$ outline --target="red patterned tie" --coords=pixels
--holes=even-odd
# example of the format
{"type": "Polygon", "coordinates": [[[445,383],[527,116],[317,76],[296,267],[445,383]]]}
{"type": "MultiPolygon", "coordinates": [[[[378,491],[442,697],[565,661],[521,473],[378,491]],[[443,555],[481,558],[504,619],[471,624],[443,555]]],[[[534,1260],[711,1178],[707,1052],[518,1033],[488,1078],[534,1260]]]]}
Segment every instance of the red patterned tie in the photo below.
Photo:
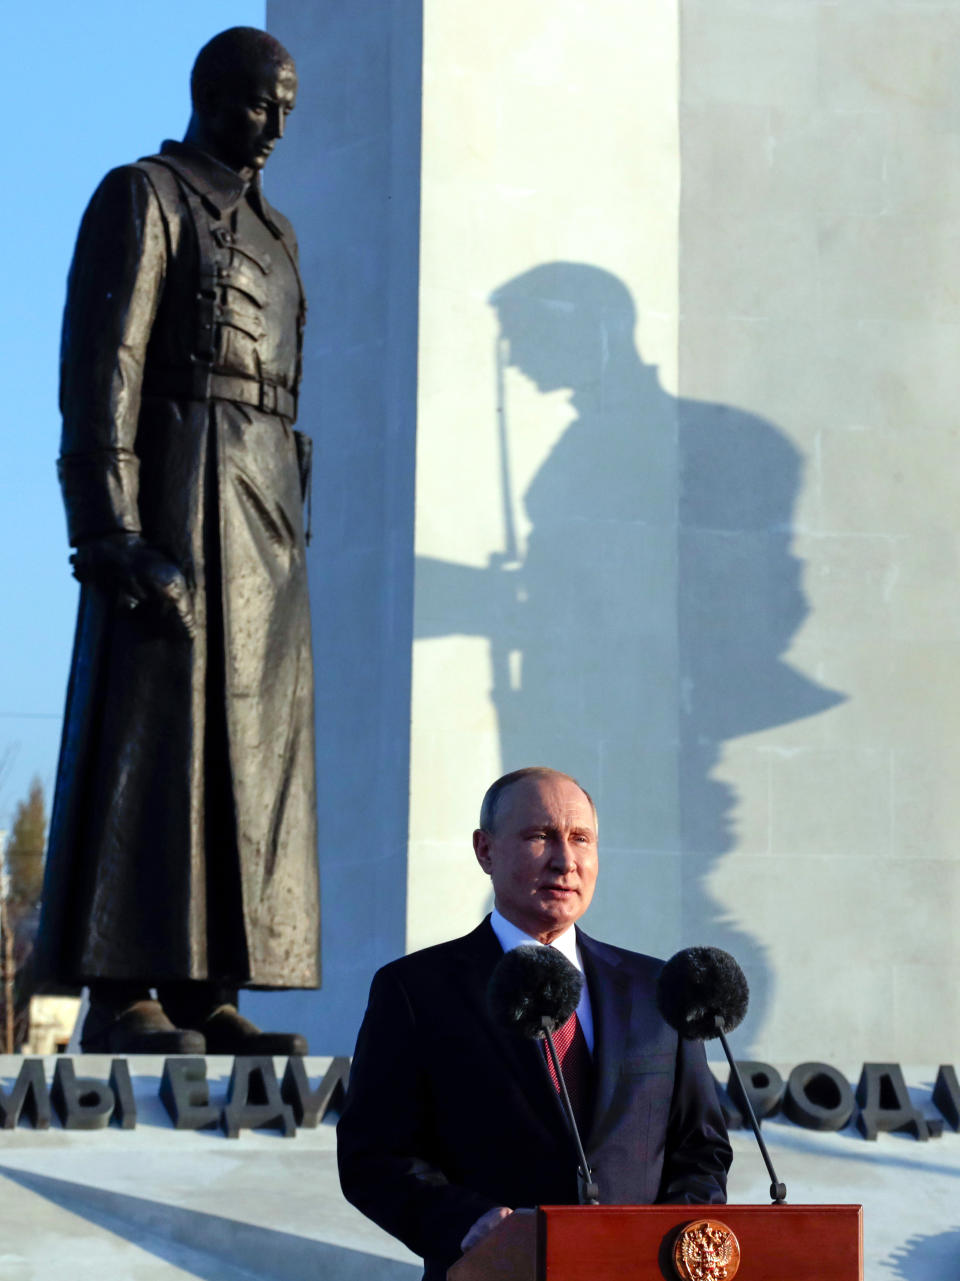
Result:
{"type": "MultiPolygon", "coordinates": [[[[584,1033],[575,1011],[554,1034],[554,1043],[566,1087],[579,1129],[583,1131],[590,1099],[591,1075],[591,1058],[584,1033]]],[[[560,1093],[560,1087],[545,1038],[543,1045],[548,1070],[555,1089],[560,1093]]]]}

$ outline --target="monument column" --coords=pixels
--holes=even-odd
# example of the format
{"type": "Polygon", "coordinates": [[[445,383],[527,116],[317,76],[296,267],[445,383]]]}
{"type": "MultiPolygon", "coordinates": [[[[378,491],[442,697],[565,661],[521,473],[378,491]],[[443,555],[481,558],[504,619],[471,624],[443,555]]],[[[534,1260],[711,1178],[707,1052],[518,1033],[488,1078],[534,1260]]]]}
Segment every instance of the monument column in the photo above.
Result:
{"type": "MultiPolygon", "coordinates": [[[[317,739],[318,837],[321,865],[323,984],[321,993],[290,994],[283,999],[319,1053],[350,1053],[373,969],[406,949],[405,911],[407,868],[418,285],[421,46],[419,3],[379,0],[357,5],[328,0],[305,5],[271,1],[267,6],[267,29],[297,50],[302,91],[268,188],[298,228],[309,315],[298,426],[313,437],[313,534],[308,556],[313,616],[317,739]]],[[[262,999],[253,994],[244,1005],[256,1012],[262,999]]]]}
{"type": "Polygon", "coordinates": [[[678,183],[676,6],[604,0],[592,6],[373,0],[361,6],[269,0],[267,27],[297,53],[303,89],[269,188],[298,228],[310,311],[300,424],[316,439],[311,576],[315,629],[324,988],[296,1014],[323,1052],[350,1052],[372,970],[394,955],[470,929],[489,905],[489,884],[472,859],[469,839],[484,788],[502,770],[543,762],[574,772],[596,796],[604,822],[604,871],[595,913],[600,934],[644,932],[649,951],[672,946],[681,907],[677,773],[676,401],[678,183]],[[639,877],[661,906],[646,912],[632,893],[639,877]]]}

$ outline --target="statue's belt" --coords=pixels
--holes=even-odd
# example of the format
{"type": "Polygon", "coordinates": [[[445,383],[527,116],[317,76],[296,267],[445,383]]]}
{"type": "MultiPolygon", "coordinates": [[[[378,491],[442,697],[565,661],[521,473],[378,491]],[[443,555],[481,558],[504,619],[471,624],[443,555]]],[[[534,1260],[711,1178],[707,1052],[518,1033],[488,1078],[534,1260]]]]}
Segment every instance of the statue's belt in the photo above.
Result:
{"type": "Polygon", "coordinates": [[[198,366],[187,370],[163,369],[146,376],[143,391],[144,396],[205,401],[212,400],[225,400],[252,406],[270,414],[277,414],[292,420],[297,416],[297,397],[287,389],[274,383],[232,374],[222,374],[198,366]]]}

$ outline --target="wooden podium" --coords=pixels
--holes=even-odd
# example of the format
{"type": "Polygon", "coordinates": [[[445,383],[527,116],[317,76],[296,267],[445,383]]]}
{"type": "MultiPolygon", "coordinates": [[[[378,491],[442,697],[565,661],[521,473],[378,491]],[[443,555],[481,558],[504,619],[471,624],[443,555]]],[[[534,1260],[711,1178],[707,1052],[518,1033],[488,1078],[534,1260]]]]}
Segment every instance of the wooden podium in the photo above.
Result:
{"type": "MultiPolygon", "coordinates": [[[[857,1205],[771,1205],[747,1206],[723,1205],[691,1206],[549,1206],[513,1214],[448,1270],[448,1281],[676,1281],[688,1274],[675,1270],[674,1257],[678,1239],[687,1226],[702,1220],[714,1221],[733,1233],[741,1255],[735,1281],[863,1281],[862,1208],[857,1205]]],[[[703,1281],[733,1281],[729,1264],[702,1270],[703,1281]]]]}

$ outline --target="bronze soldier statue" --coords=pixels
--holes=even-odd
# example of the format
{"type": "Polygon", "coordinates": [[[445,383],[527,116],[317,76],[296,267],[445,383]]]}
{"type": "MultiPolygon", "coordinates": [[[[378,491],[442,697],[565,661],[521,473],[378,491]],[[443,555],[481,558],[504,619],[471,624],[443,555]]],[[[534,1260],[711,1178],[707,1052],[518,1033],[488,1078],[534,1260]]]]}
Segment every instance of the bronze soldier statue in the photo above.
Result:
{"type": "Polygon", "coordinates": [[[83,1050],[107,1052],[305,1053],[303,1036],[261,1032],[235,1009],[238,987],[307,988],[320,984],[311,644],[302,505],[309,479],[309,440],[295,431],[305,305],[292,227],[262,196],[260,174],[296,101],[294,60],[271,35],[251,28],[233,28],[215,37],[198,54],[191,80],[193,111],[184,141],[106,175],[84,215],[69,279],[61,353],[62,444],[59,468],[76,576],[82,588],[50,835],[38,960],[48,982],[90,985],[90,1007],[82,1033],[83,1050]]]}

